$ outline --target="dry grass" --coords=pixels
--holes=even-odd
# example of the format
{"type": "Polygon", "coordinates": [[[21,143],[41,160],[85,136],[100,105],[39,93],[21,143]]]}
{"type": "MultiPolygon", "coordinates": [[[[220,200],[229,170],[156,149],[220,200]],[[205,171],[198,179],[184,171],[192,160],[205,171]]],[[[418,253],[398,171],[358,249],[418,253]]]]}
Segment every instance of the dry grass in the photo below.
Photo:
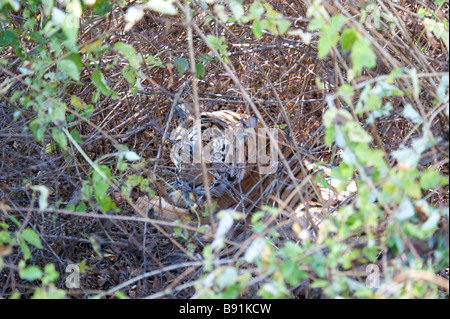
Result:
{"type": "MultiPolygon", "coordinates": [[[[33,259],[38,266],[53,262],[62,275],[67,264],[85,262],[92,270],[81,278],[84,290],[69,296],[79,298],[98,293],[109,295],[122,283],[146,273],[153,273],[120,289],[129,297],[158,296],[165,288],[175,289],[164,298],[187,298],[193,295],[192,283],[203,272],[197,263],[189,262],[183,240],[169,236],[173,228],[160,225],[166,231],[162,233],[149,223],[132,219],[136,214],[127,202],[118,197],[121,215],[130,217],[121,221],[107,215],[91,217],[98,212],[95,207],[85,214],[68,214],[56,209],[38,212],[35,196],[27,185],[46,185],[50,190],[49,203],[63,208],[66,204],[79,202],[81,183],[89,177],[90,166],[74,147],[65,153],[58,150],[46,151],[46,147],[37,143],[24,128],[35,115],[31,110],[24,111],[16,123],[11,120],[17,105],[4,101],[0,106],[0,210],[6,213],[4,205],[9,205],[20,220],[26,221],[42,238],[44,250],[33,250],[33,259]],[[97,240],[100,245],[103,259],[94,252],[88,236],[97,240]]],[[[122,10],[115,10],[103,18],[92,18],[88,14],[79,38],[80,47],[101,37],[103,42],[112,46],[119,41],[131,44],[144,57],[151,55],[160,57],[166,68],[145,66],[141,90],[136,94],[130,94],[128,85],[119,73],[128,62],[111,50],[99,58],[102,66],[113,63],[110,69],[102,69],[110,87],[118,93],[117,100],[102,96],[89,122],[81,121],[76,127],[84,139],[82,148],[92,160],[116,151],[115,145],[124,144],[146,159],[146,166],[123,172],[115,171],[115,163],[109,162],[120,186],[131,173],[141,174],[153,180],[157,194],[164,196],[167,188],[163,181],[173,181],[175,173],[168,154],[171,145],[162,133],[177,126],[176,115],[169,121],[173,100],[179,91],[183,90],[179,100],[193,104],[191,80],[189,73],[179,76],[174,65],[174,58],[188,58],[189,49],[186,31],[180,18],[163,16],[150,12],[128,33],[123,32],[122,10]]],[[[260,39],[255,39],[249,26],[213,22],[205,23],[206,15],[194,15],[194,22],[204,34],[223,35],[228,45],[230,67],[269,126],[288,124],[300,148],[299,155],[309,154],[310,159],[332,163],[339,162],[338,153],[323,144],[324,130],[321,117],[327,107],[325,95],[344,83],[350,61],[349,57],[337,50],[324,60],[317,60],[317,37],[308,46],[297,37],[282,37],[266,34],[260,39]],[[316,77],[323,83],[324,89],[317,89],[316,77]]],[[[424,118],[430,119],[433,133],[444,138],[442,142],[422,157],[422,167],[433,167],[448,177],[448,119],[441,110],[437,113],[433,102],[440,77],[449,71],[448,51],[442,43],[423,34],[423,25],[417,17],[418,8],[436,9],[430,1],[405,1],[380,2],[382,13],[393,14],[399,19],[395,34],[388,33],[389,27],[378,30],[360,29],[376,45],[377,67],[363,74],[364,78],[354,85],[361,89],[377,76],[388,73],[398,67],[416,68],[422,90],[418,98],[397,97],[390,100],[394,108],[390,115],[381,118],[370,129],[364,118],[359,119],[377,140],[377,145],[389,154],[403,144],[407,144],[420,132],[400,115],[406,103],[416,104],[424,118]]],[[[225,109],[241,112],[251,112],[240,90],[220,63],[213,61],[205,63],[207,73],[198,81],[199,105],[202,111],[225,109]]],[[[293,27],[307,29],[306,4],[302,1],[291,2],[271,1],[273,7],[290,19],[293,27]]],[[[84,86],[70,85],[64,88],[64,99],[68,104],[72,94],[89,104],[95,89],[89,78],[94,69],[85,67],[80,76],[84,86]]],[[[33,292],[32,285],[20,280],[12,270],[0,272],[0,296],[7,296],[17,289],[26,297],[33,292]]],[[[358,15],[357,1],[327,1],[327,9],[331,12],[342,12],[357,25],[358,15]]],[[[4,50],[1,56],[10,62],[0,76],[0,82],[19,74],[17,61],[12,53],[4,50]]],[[[436,206],[448,205],[448,187],[427,196],[428,200],[436,206]]],[[[194,31],[194,53],[197,58],[211,51],[194,31]]],[[[205,242],[200,236],[189,241],[195,253],[201,252],[205,242]]],[[[3,96],[10,97],[16,89],[26,87],[19,77],[3,96]]],[[[397,82],[402,90],[411,89],[413,85],[408,78],[397,82]]],[[[7,262],[13,263],[19,252],[15,251],[6,258],[7,262]]],[[[448,2],[438,14],[448,16],[448,2]]],[[[135,202],[142,194],[134,190],[131,197],[135,202]]],[[[45,135],[45,144],[51,143],[50,135],[45,135]]],[[[0,221],[6,222],[2,213],[0,221]]],[[[23,24],[18,17],[16,23],[23,24]]]]}

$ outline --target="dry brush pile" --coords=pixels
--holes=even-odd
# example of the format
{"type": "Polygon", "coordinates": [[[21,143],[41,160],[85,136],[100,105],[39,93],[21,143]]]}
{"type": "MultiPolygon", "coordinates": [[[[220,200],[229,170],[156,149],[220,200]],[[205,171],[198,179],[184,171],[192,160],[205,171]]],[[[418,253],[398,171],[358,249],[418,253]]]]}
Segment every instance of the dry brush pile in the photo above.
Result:
{"type": "MultiPolygon", "coordinates": [[[[22,297],[48,296],[62,289],[67,297],[105,296],[188,298],[193,296],[266,297],[259,289],[269,282],[282,297],[315,297],[304,290],[305,283],[316,282],[315,288],[323,288],[338,275],[364,284],[367,275],[348,273],[365,264],[360,257],[351,260],[352,268],[345,262],[315,268],[314,256],[323,266],[328,255],[335,252],[322,242],[323,254],[317,256],[316,249],[305,244],[304,265],[290,271],[291,264],[280,263],[282,277],[289,283],[278,288],[275,279],[259,270],[279,257],[247,265],[243,260],[244,248],[229,235],[223,250],[210,253],[216,256],[214,267],[209,268],[204,264],[211,261],[204,250],[211,242],[206,229],[185,221],[174,222],[147,218],[148,212],[137,201],[155,195],[166,197],[175,178],[174,166],[169,156],[172,145],[167,134],[179,124],[173,105],[181,102],[194,104],[197,92],[200,111],[226,110],[253,113],[243,93],[242,87],[270,127],[289,129],[299,147],[297,152],[313,161],[336,165],[342,162],[342,151],[338,145],[325,143],[328,135],[322,116],[331,107],[347,110],[372,139],[371,148],[381,150],[390,168],[407,171],[412,168],[392,154],[404,147],[412,147],[427,129],[437,141],[418,154],[417,172],[434,170],[448,179],[448,104],[448,75],[449,67],[448,40],[427,29],[426,23],[448,21],[448,2],[398,0],[394,1],[269,1],[273,12],[281,13],[290,24],[287,32],[276,35],[277,27],[255,33],[256,24],[222,21],[221,14],[230,17],[237,13],[193,0],[191,28],[187,28],[181,3],[177,15],[167,15],[150,10],[125,32],[125,14],[137,1],[98,1],[92,8],[84,4],[75,43],[81,52],[76,55],[70,49],[64,29],[55,32],[56,37],[41,31],[50,18],[33,13],[33,3],[43,12],[47,9],[35,1],[16,10],[2,11],[5,22],[1,39],[0,97],[0,234],[12,239],[0,238],[0,296],[7,298],[19,292],[22,297]],[[376,65],[365,65],[372,53],[342,49],[343,41],[331,46],[325,56],[320,56],[322,47],[335,40],[318,38],[327,36],[323,25],[307,32],[308,26],[321,13],[346,18],[346,27],[369,41],[376,65]],[[195,283],[216,270],[215,279],[225,274],[236,280],[233,287],[220,284],[203,293],[195,283]],[[389,83],[396,86],[391,95],[374,99],[364,88],[373,88],[394,73],[403,70],[389,83]],[[66,266],[76,264],[80,270],[81,289],[68,289],[66,285],[66,266]],[[361,72],[348,79],[360,54],[363,58],[361,72]],[[220,58],[214,55],[208,36],[214,36],[220,58]],[[47,264],[53,264],[59,279],[44,281],[52,273],[47,264]],[[190,53],[195,57],[197,75],[190,71],[190,53]],[[234,273],[229,266],[237,260],[239,269],[234,273]],[[70,71],[74,64],[79,70],[78,77],[70,71]],[[139,155],[140,161],[127,161],[134,155],[139,155]],[[110,178],[110,184],[104,182],[101,172],[110,178]],[[42,274],[26,265],[39,266],[42,274]],[[317,16],[308,13],[316,5],[317,16]],[[349,84],[353,91],[339,90],[349,84]],[[101,192],[109,199],[98,201],[101,192]],[[92,165],[101,165],[100,173],[92,165]],[[63,103],[64,111],[55,106],[63,103]]],[[[441,181],[438,187],[423,191],[417,196],[434,207],[446,207],[430,242],[424,244],[420,239],[399,230],[398,238],[403,238],[404,252],[397,251],[389,240],[374,248],[379,252],[377,263],[381,268],[388,266],[391,255],[404,262],[395,269],[406,269],[405,273],[396,273],[378,295],[365,290],[361,297],[397,297],[393,284],[424,282],[428,285],[419,293],[403,289],[400,295],[410,297],[436,297],[448,293],[448,278],[432,277],[408,265],[409,255],[435,265],[439,271],[448,255],[448,185],[441,181]],[[432,254],[440,248],[441,260],[432,254]]],[[[349,253],[349,249],[364,250],[364,232],[357,232],[339,244],[347,244],[339,254],[349,253]]],[[[415,225],[423,225],[432,216],[415,205],[415,225]]],[[[359,289],[341,283],[346,296],[359,289]]],[[[257,237],[248,224],[245,239],[257,237]]],[[[244,1],[245,15],[256,1],[244,1]]],[[[336,35],[341,39],[352,34],[343,32],[336,35]]],[[[339,293],[327,291],[324,296],[333,297],[339,293]]],[[[286,255],[296,249],[283,250],[286,255]]]]}

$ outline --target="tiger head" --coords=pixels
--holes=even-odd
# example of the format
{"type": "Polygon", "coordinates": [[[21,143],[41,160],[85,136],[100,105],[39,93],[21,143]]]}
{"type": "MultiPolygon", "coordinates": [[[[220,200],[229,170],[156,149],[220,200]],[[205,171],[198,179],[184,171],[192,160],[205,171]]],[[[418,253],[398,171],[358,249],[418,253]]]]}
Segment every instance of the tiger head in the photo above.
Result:
{"type": "Polygon", "coordinates": [[[220,198],[230,191],[235,185],[241,182],[254,167],[249,159],[256,152],[253,147],[248,144],[249,139],[253,138],[251,133],[258,127],[256,118],[227,110],[211,112],[204,112],[200,114],[200,121],[197,126],[194,119],[185,109],[181,110],[178,106],[177,111],[182,124],[170,134],[173,145],[171,152],[171,158],[175,165],[176,171],[176,180],[172,187],[176,190],[171,196],[177,206],[185,207],[204,202],[206,198],[205,179],[201,161],[205,162],[206,170],[206,176],[211,196],[215,198],[220,198]],[[200,128],[200,135],[197,129],[200,128]]]}

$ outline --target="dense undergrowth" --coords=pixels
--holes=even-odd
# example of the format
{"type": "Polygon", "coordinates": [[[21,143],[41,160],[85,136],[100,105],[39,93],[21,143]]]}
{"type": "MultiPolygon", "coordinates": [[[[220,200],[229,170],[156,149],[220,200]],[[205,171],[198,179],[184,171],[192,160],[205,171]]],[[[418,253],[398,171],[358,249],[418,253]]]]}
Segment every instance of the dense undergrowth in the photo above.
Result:
{"type": "Polygon", "coordinates": [[[30,1],[0,0],[0,296],[6,298],[86,298],[90,297],[211,298],[448,298],[449,228],[448,192],[449,68],[448,1],[262,1],[188,1],[36,0],[30,1]],[[175,173],[168,154],[171,146],[167,133],[178,125],[173,106],[184,101],[203,111],[224,109],[255,114],[269,125],[288,129],[303,155],[330,166],[334,177],[345,183],[356,177],[359,189],[353,200],[322,221],[316,238],[305,236],[301,224],[287,224],[299,236],[297,241],[284,237],[279,225],[281,210],[269,205],[247,218],[246,231],[236,239],[229,232],[233,222],[243,224],[243,213],[218,212],[213,236],[207,226],[184,220],[165,221],[149,214],[138,202],[141,197],[166,196],[175,173]]]}

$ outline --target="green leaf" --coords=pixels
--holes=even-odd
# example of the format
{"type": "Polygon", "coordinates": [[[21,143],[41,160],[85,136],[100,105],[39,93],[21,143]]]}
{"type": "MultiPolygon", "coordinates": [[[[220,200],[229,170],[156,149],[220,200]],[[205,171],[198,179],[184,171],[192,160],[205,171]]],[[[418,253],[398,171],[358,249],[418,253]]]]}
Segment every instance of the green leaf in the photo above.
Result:
{"type": "Polygon", "coordinates": [[[277,21],[274,19],[265,19],[261,20],[261,26],[263,30],[267,30],[275,34],[276,35],[278,35],[278,31],[275,22],[277,21]]]}
{"type": "Polygon", "coordinates": [[[24,260],[28,260],[30,259],[32,255],[31,256],[31,251],[27,244],[22,240],[19,240],[19,246],[22,253],[24,257],[24,260]]]}
{"type": "Polygon", "coordinates": [[[86,108],[85,104],[76,96],[74,95],[71,96],[70,104],[74,106],[76,108],[80,110],[85,110],[86,108]]]}
{"type": "Polygon", "coordinates": [[[101,70],[97,70],[93,72],[91,78],[93,83],[100,92],[105,95],[108,96],[111,94],[111,91],[105,79],[104,78],[102,73],[101,70]]]}
{"type": "Polygon", "coordinates": [[[406,193],[412,198],[417,199],[421,198],[422,194],[420,185],[417,183],[407,183],[405,186],[406,193]]]}
{"type": "Polygon", "coordinates": [[[371,47],[369,39],[365,38],[359,39],[361,40],[356,40],[352,47],[351,54],[353,65],[354,75],[360,75],[364,67],[368,68],[372,68],[376,66],[376,56],[371,47]]]}
{"type": "Polygon", "coordinates": [[[330,147],[334,141],[334,140],[336,136],[336,130],[335,126],[331,126],[326,129],[325,134],[324,141],[327,146],[330,147]]]}
{"type": "Polygon", "coordinates": [[[112,8],[113,8],[111,3],[109,1],[105,1],[103,0],[99,1],[97,0],[93,6],[92,7],[92,12],[96,15],[103,16],[111,12],[112,8]]]}
{"type": "Polygon", "coordinates": [[[101,248],[101,247],[96,237],[90,236],[86,236],[89,240],[92,246],[92,247],[96,253],[99,257],[102,257],[101,248]]]}
{"type": "Polygon", "coordinates": [[[129,176],[128,176],[126,184],[127,183],[131,185],[131,187],[135,187],[141,183],[143,177],[133,174],[129,176]]]}
{"type": "Polygon", "coordinates": [[[140,68],[142,63],[142,59],[140,54],[136,54],[134,47],[128,44],[121,42],[119,42],[114,45],[114,50],[118,51],[121,55],[125,56],[129,62],[131,67],[137,70],[138,69],[140,68]]]}
{"type": "Polygon", "coordinates": [[[11,236],[8,231],[2,230],[4,231],[0,231],[0,243],[1,245],[11,243],[13,240],[11,236]]]}
{"type": "Polygon", "coordinates": [[[86,180],[82,182],[82,188],[81,190],[82,200],[87,201],[89,201],[93,196],[93,188],[89,181],[87,180],[86,180]]]}
{"type": "Polygon", "coordinates": [[[106,176],[108,180],[105,180],[102,175],[95,170],[93,174],[93,186],[94,190],[95,198],[98,204],[100,204],[100,209],[104,212],[115,210],[117,208],[116,205],[107,194],[109,187],[109,181],[107,181],[111,179],[111,174],[110,169],[106,166],[102,165],[98,165],[99,170],[106,176]]]}
{"type": "Polygon", "coordinates": [[[19,30],[10,28],[2,32],[0,32],[0,47],[3,46],[8,46],[10,45],[15,48],[19,46],[21,44],[20,43],[18,39],[19,30]]]}
{"type": "Polygon", "coordinates": [[[260,211],[253,213],[251,217],[251,224],[253,225],[258,223],[265,215],[264,211],[260,211]]]}
{"type": "Polygon", "coordinates": [[[100,208],[103,212],[107,213],[108,212],[112,212],[117,210],[117,206],[116,205],[111,199],[109,196],[105,196],[99,201],[97,202],[100,204],[100,208]]]}
{"type": "Polygon", "coordinates": [[[85,212],[86,210],[86,205],[85,203],[81,203],[77,205],[75,209],[76,212],[85,212]]]}
{"type": "Polygon", "coordinates": [[[51,264],[45,264],[44,271],[45,275],[44,276],[42,279],[42,283],[45,285],[54,282],[59,276],[59,275],[55,268],[54,264],[49,263],[51,264]]]}
{"type": "Polygon", "coordinates": [[[21,227],[21,223],[17,220],[17,218],[10,214],[9,213],[8,218],[19,228],[21,227]]]}
{"type": "Polygon", "coordinates": [[[244,14],[244,9],[241,3],[240,3],[236,1],[231,1],[229,4],[230,9],[233,14],[234,18],[238,21],[241,19],[244,14]]]}
{"type": "Polygon", "coordinates": [[[322,176],[321,172],[320,172],[316,175],[316,179],[315,177],[314,181],[316,184],[320,184],[322,187],[322,188],[326,189],[330,186],[329,185],[326,179],[322,176]]]}
{"type": "Polygon", "coordinates": [[[256,19],[260,19],[263,14],[264,14],[265,10],[263,6],[259,1],[256,1],[252,3],[249,8],[249,15],[245,17],[248,21],[254,20],[256,19]]]}
{"type": "Polygon", "coordinates": [[[82,56],[78,53],[71,53],[71,54],[64,59],[64,60],[68,60],[73,62],[78,70],[79,71],[81,71],[83,69],[83,65],[81,57],[82,56]]]}
{"type": "Polygon", "coordinates": [[[50,14],[53,8],[54,4],[54,0],[41,0],[44,11],[44,15],[46,16],[50,16],[50,14]]]}
{"type": "Polygon", "coordinates": [[[174,63],[177,70],[180,75],[183,75],[189,67],[189,63],[187,59],[183,58],[174,58],[174,63]]]}
{"type": "Polygon", "coordinates": [[[351,49],[356,39],[356,35],[355,31],[351,28],[346,28],[342,33],[340,41],[341,47],[342,53],[351,49]]]}
{"type": "Polygon", "coordinates": [[[331,284],[326,280],[322,279],[319,279],[315,280],[315,281],[311,283],[310,287],[313,288],[323,288],[328,286],[331,284]]]}
{"type": "Polygon", "coordinates": [[[94,193],[96,197],[97,201],[99,201],[106,196],[107,192],[109,188],[109,179],[111,178],[111,174],[110,169],[106,166],[102,165],[98,165],[98,169],[104,174],[107,179],[105,181],[105,178],[96,170],[94,170],[93,175],[93,183],[94,193]]]}
{"type": "Polygon", "coordinates": [[[398,78],[403,75],[403,71],[402,68],[395,68],[389,75],[387,79],[384,81],[389,84],[395,83],[393,82],[398,78]]]}
{"type": "Polygon", "coordinates": [[[99,92],[98,90],[94,92],[92,96],[92,103],[97,103],[100,98],[100,93],[101,95],[100,90],[99,92]]]}
{"type": "Polygon", "coordinates": [[[307,276],[305,272],[299,269],[298,263],[292,260],[286,260],[281,266],[280,271],[284,279],[288,281],[291,286],[295,286],[299,284],[301,279],[303,279],[307,278],[307,276]]]}
{"type": "Polygon", "coordinates": [[[75,128],[70,131],[70,134],[75,141],[80,144],[83,144],[83,141],[80,135],[77,130],[77,128],[76,130],[75,128]]]}
{"type": "Polygon", "coordinates": [[[326,30],[321,29],[321,34],[318,45],[318,58],[321,59],[328,55],[332,48],[337,44],[339,39],[339,35],[338,32],[333,29],[329,28],[324,29],[326,30]]]}
{"type": "Polygon", "coordinates": [[[252,25],[252,31],[254,36],[258,39],[262,37],[263,31],[262,33],[263,29],[260,20],[255,20],[252,25]]]}
{"type": "Polygon", "coordinates": [[[142,192],[146,192],[148,193],[150,198],[152,198],[156,195],[154,190],[150,187],[150,183],[148,179],[142,179],[140,184],[140,188],[142,192]]]}
{"type": "Polygon", "coordinates": [[[331,22],[330,23],[331,29],[335,30],[336,32],[340,30],[344,25],[347,21],[347,19],[345,16],[341,15],[336,15],[331,18],[331,22]]]}
{"type": "Polygon", "coordinates": [[[426,15],[431,13],[427,10],[423,8],[419,8],[418,12],[416,13],[422,18],[426,15]]]}
{"type": "Polygon", "coordinates": [[[49,113],[48,111],[49,118],[55,125],[59,126],[63,124],[66,120],[65,116],[66,110],[66,105],[64,104],[58,104],[54,103],[49,109],[49,113]]]}
{"type": "Polygon", "coordinates": [[[346,182],[353,177],[353,173],[354,173],[353,167],[350,166],[344,162],[342,162],[339,166],[333,167],[331,170],[331,175],[333,179],[337,179],[343,182],[346,182]]]}
{"type": "Polygon", "coordinates": [[[225,10],[225,6],[221,4],[215,4],[214,6],[214,10],[218,18],[224,23],[226,23],[228,20],[228,16],[225,10]]]}
{"type": "Polygon", "coordinates": [[[277,21],[278,30],[280,35],[282,35],[289,29],[290,25],[290,21],[281,16],[280,16],[277,21]]]}
{"type": "Polygon", "coordinates": [[[113,49],[117,51],[121,54],[127,57],[132,55],[136,53],[134,48],[133,46],[123,42],[118,42],[114,45],[113,49]]]}
{"type": "Polygon", "coordinates": [[[36,247],[37,248],[42,249],[42,246],[40,238],[38,234],[33,230],[29,228],[25,228],[27,229],[24,229],[20,237],[30,244],[36,247]]]}
{"type": "Polygon", "coordinates": [[[205,76],[205,66],[201,63],[197,63],[196,66],[196,77],[199,78],[205,76]]]}
{"type": "Polygon", "coordinates": [[[258,295],[265,299],[272,299],[285,298],[289,295],[289,291],[286,287],[284,283],[276,281],[272,281],[267,283],[264,283],[258,291],[258,295]]]}
{"type": "Polygon", "coordinates": [[[3,5],[8,4],[11,6],[12,10],[17,11],[20,9],[20,1],[12,0],[5,0],[1,1],[2,6],[3,5]]]}
{"type": "Polygon", "coordinates": [[[302,247],[292,241],[287,241],[284,246],[279,251],[280,256],[285,259],[296,259],[300,257],[303,252],[303,251],[302,247]]]}
{"type": "Polygon", "coordinates": [[[315,19],[311,20],[307,27],[307,31],[315,31],[323,28],[326,24],[324,19],[322,18],[313,18],[315,19]]]}
{"type": "Polygon", "coordinates": [[[67,39],[63,42],[65,46],[73,52],[78,52],[77,42],[78,38],[78,32],[80,23],[79,21],[79,17],[78,17],[73,13],[69,13],[71,14],[66,14],[66,15],[62,24],[62,29],[67,39]]]}
{"type": "Polygon", "coordinates": [[[135,81],[136,73],[135,69],[131,68],[133,67],[125,66],[122,70],[122,74],[126,81],[131,85],[133,85],[135,81]]]}
{"type": "MultiPolygon", "coordinates": [[[[370,94],[368,98],[367,99],[365,108],[363,110],[367,112],[373,111],[378,109],[381,107],[382,103],[382,101],[377,94],[370,94]]],[[[361,114],[363,113],[358,113],[361,114]]]]}
{"type": "Polygon", "coordinates": [[[68,149],[68,142],[66,137],[64,133],[60,129],[56,128],[52,128],[52,136],[55,141],[61,148],[64,151],[68,149]]]}
{"type": "Polygon", "coordinates": [[[165,67],[162,62],[160,58],[158,57],[155,58],[153,55],[149,55],[146,60],[146,63],[151,66],[155,66],[160,67],[166,68],[165,67]]]}
{"type": "Polygon", "coordinates": [[[36,32],[31,32],[27,34],[32,41],[38,42],[37,43],[41,44],[45,42],[45,39],[40,33],[36,32]]]}
{"type": "Polygon", "coordinates": [[[427,168],[422,174],[421,178],[420,179],[420,184],[422,189],[426,190],[437,187],[439,185],[440,181],[440,177],[438,172],[434,169],[427,168]]]}
{"type": "Polygon", "coordinates": [[[355,292],[355,296],[361,298],[366,299],[370,299],[373,295],[372,288],[366,287],[360,289],[356,291],[355,292]]]}
{"type": "Polygon", "coordinates": [[[95,41],[85,44],[80,50],[81,53],[97,53],[101,50],[102,46],[102,41],[100,40],[95,40],[95,41]]]}
{"type": "Polygon", "coordinates": [[[32,133],[37,142],[41,142],[43,141],[43,137],[46,130],[46,126],[42,123],[40,118],[36,118],[30,122],[29,126],[30,130],[32,133]]]}
{"type": "Polygon", "coordinates": [[[345,128],[347,131],[348,138],[352,141],[358,143],[370,143],[373,139],[371,135],[366,132],[359,124],[353,121],[349,121],[345,126],[345,128]]]}
{"type": "Polygon", "coordinates": [[[378,247],[370,247],[366,246],[362,248],[362,251],[369,261],[370,260],[376,260],[379,255],[379,251],[378,247]]]}
{"type": "Polygon", "coordinates": [[[207,39],[211,46],[213,46],[216,50],[220,50],[220,44],[218,38],[217,38],[213,35],[207,35],[207,39]]]}
{"type": "Polygon", "coordinates": [[[354,95],[354,91],[350,85],[346,84],[345,84],[340,87],[339,87],[337,95],[338,94],[348,105],[352,105],[352,99],[354,95]]]}
{"type": "Polygon", "coordinates": [[[30,281],[32,281],[37,280],[41,278],[43,274],[42,270],[37,266],[29,266],[23,269],[19,269],[19,276],[23,279],[30,281]]]}

